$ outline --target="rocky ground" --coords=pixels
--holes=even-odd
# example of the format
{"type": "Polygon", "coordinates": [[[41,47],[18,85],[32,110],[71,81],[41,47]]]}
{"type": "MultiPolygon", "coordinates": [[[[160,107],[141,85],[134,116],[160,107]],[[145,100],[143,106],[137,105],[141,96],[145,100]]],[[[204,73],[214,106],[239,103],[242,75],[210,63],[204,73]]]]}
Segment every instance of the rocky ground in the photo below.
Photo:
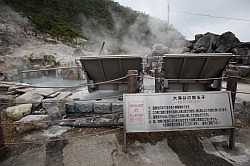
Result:
{"type": "MultiPolygon", "coordinates": [[[[56,67],[64,67],[73,66],[77,64],[76,60],[85,55],[97,55],[98,53],[93,50],[89,50],[87,46],[83,42],[79,42],[79,45],[74,44],[65,42],[57,39],[48,34],[37,31],[27,18],[23,18],[21,14],[14,11],[8,7],[4,6],[0,6],[0,72],[0,80],[11,81],[19,81],[18,72],[24,70],[41,68],[56,67]]],[[[79,39],[77,40],[81,41],[84,39],[79,39]]]]}
{"type": "Polygon", "coordinates": [[[115,129],[111,130],[101,129],[80,129],[76,130],[60,129],[63,130],[68,130],[68,132],[62,135],[68,139],[63,140],[56,136],[57,133],[50,128],[50,136],[48,130],[38,133],[30,135],[26,135],[26,139],[38,137],[43,137],[39,144],[27,144],[11,145],[9,158],[2,162],[1,165],[11,166],[12,165],[39,165],[43,166],[58,165],[76,166],[77,165],[99,165],[101,164],[106,166],[115,165],[173,165],[203,165],[208,166],[213,165],[217,166],[226,165],[224,166],[230,165],[245,166],[249,165],[249,161],[250,155],[249,150],[249,136],[250,128],[245,126],[245,127],[236,129],[236,147],[233,151],[228,149],[227,144],[227,137],[226,133],[216,131],[195,133],[191,132],[161,133],[147,134],[128,136],[128,145],[127,154],[123,150],[123,133],[122,129],[115,129]],[[60,140],[51,142],[49,140],[49,136],[56,138],[60,140]],[[46,144],[44,140],[48,140],[46,144]]]}
{"type": "MultiPolygon", "coordinates": [[[[36,125],[28,126],[17,125],[13,126],[4,126],[5,136],[5,140],[7,144],[7,155],[1,165],[66,165],[101,165],[132,165],[203,165],[207,166],[214,165],[230,165],[245,166],[249,165],[250,159],[249,124],[247,118],[249,121],[249,104],[248,97],[240,95],[237,99],[237,113],[244,111],[245,112],[236,118],[236,147],[233,151],[228,148],[228,135],[227,131],[216,130],[191,132],[172,132],[128,134],[128,146],[127,153],[124,152],[123,145],[123,129],[119,127],[109,128],[83,128],[67,127],[52,121],[48,117],[43,115],[39,121],[32,120],[31,122],[35,121],[36,125]],[[245,100],[245,103],[240,102],[245,100]],[[45,120],[46,123],[41,123],[45,120]]],[[[85,124],[90,120],[91,122],[95,121],[99,123],[109,122],[114,118],[122,120],[122,117],[117,118],[116,114],[111,114],[113,112],[106,112],[110,114],[100,116],[96,118],[92,117],[75,120],[75,123],[70,123],[76,126],[80,124],[85,124]]],[[[72,95],[68,94],[68,98],[80,97],[83,99],[94,98],[112,94],[112,92],[93,93],[91,96],[87,95],[87,89],[82,88],[72,95]]],[[[89,103],[81,107],[69,103],[67,111],[67,115],[71,115],[88,109],[89,103]]],[[[29,117],[30,112],[31,104],[27,104],[23,106],[22,114],[15,114],[16,118],[29,117]]],[[[111,111],[106,107],[111,103],[115,101],[106,100],[104,101],[95,101],[95,103],[106,103],[105,105],[101,104],[96,110],[111,111]]],[[[145,93],[151,92],[154,87],[154,80],[145,80],[145,93]]],[[[249,86],[240,84],[238,91],[245,90],[250,90],[249,86]]],[[[8,120],[3,123],[12,123],[13,121],[8,120]]],[[[8,109],[15,111],[14,107],[9,107],[8,109]]],[[[53,116],[55,119],[59,116],[53,116]]],[[[68,120],[63,123],[68,123],[68,120]]],[[[57,109],[53,108],[52,111],[57,109]]],[[[58,108],[61,108],[59,104],[58,108]]]]}

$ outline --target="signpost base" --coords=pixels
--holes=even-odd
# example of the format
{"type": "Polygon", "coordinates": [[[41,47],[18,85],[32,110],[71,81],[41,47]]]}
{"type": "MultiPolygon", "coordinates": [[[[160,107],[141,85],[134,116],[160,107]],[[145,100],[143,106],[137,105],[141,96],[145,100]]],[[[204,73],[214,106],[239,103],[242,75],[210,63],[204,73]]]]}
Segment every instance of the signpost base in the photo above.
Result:
{"type": "Polygon", "coordinates": [[[233,150],[235,146],[235,130],[236,129],[232,128],[230,129],[229,130],[229,149],[233,150]]]}
{"type": "Polygon", "coordinates": [[[127,153],[127,135],[125,129],[124,132],[124,152],[127,153]]]}

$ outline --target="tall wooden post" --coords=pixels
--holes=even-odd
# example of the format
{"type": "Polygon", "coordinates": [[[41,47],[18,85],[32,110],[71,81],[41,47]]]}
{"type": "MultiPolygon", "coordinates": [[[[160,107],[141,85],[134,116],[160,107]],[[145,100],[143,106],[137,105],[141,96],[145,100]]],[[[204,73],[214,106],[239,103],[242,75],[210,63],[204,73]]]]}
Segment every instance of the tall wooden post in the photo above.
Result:
{"type": "MultiPolygon", "coordinates": [[[[138,75],[138,71],[136,70],[128,70],[128,81],[127,92],[130,93],[136,93],[137,91],[137,78],[136,76],[138,75]]],[[[124,151],[126,154],[127,150],[127,139],[126,128],[126,124],[124,120],[124,151]]],[[[130,137],[133,137],[133,134],[130,134],[130,137]]]]}
{"type": "MultiPolygon", "coordinates": [[[[237,79],[238,81],[237,75],[238,77],[238,72],[233,70],[228,70],[226,76],[228,77],[227,80],[227,85],[226,89],[227,91],[231,91],[231,96],[233,107],[234,108],[235,101],[236,97],[237,85],[237,79]]],[[[235,146],[235,129],[233,128],[231,129],[230,130],[229,136],[230,134],[229,141],[229,148],[232,150],[235,146]]]]}
{"type": "Polygon", "coordinates": [[[138,71],[136,70],[128,70],[128,88],[127,86],[128,93],[136,93],[137,91],[137,78],[136,76],[138,75],[138,71]]]}
{"type": "Polygon", "coordinates": [[[237,80],[238,72],[233,70],[228,70],[226,76],[228,77],[227,80],[227,88],[226,86],[227,91],[231,91],[232,92],[231,94],[233,106],[234,107],[235,100],[236,96],[237,86],[237,80]]]}

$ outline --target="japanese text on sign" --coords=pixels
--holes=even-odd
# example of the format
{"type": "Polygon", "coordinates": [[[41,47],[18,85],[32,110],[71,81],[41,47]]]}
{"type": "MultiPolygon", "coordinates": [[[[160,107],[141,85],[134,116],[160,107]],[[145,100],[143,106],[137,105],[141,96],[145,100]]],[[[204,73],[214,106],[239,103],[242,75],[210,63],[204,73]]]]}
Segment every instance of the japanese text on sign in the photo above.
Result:
{"type": "Polygon", "coordinates": [[[183,92],[179,93],[149,94],[124,94],[124,111],[126,126],[126,132],[140,132],[157,131],[180,130],[206,129],[209,128],[213,129],[220,128],[229,128],[233,127],[233,122],[232,109],[230,97],[230,92],[183,92]]]}

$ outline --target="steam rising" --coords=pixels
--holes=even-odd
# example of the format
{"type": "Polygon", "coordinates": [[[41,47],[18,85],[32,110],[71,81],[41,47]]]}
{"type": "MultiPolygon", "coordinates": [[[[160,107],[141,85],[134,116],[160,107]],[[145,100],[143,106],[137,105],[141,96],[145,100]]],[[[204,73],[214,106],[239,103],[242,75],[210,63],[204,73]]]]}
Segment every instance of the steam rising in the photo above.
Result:
{"type": "Polygon", "coordinates": [[[104,27],[95,20],[93,19],[89,19],[83,15],[81,15],[81,19],[83,24],[83,30],[90,43],[88,48],[93,51],[98,52],[100,48],[103,41],[107,42],[106,43],[104,54],[140,54],[147,55],[151,53],[152,46],[158,43],[167,46],[173,52],[184,47],[185,41],[184,37],[172,27],[168,27],[166,22],[143,14],[139,14],[133,24],[126,27],[126,23],[125,19],[115,13],[110,10],[113,18],[114,24],[113,30],[108,30],[107,27],[104,27]],[[90,27],[95,27],[94,29],[90,29],[90,27]]]}

